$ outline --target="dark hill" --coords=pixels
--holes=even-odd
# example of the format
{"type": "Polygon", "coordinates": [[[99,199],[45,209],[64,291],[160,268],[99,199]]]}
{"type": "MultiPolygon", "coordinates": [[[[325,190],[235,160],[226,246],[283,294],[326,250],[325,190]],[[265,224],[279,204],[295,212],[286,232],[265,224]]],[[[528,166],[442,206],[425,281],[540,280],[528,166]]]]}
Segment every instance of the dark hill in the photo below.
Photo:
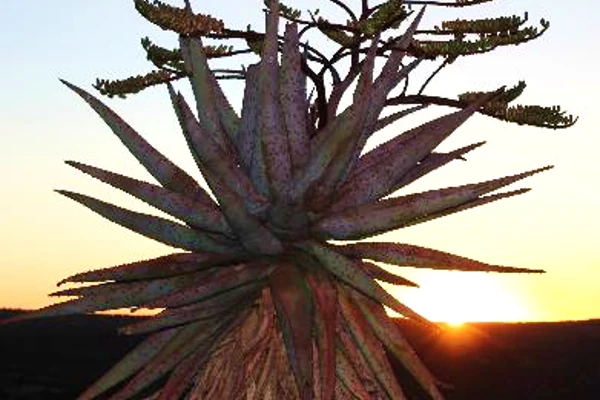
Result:
{"type": "MultiPolygon", "coordinates": [[[[488,323],[471,324],[458,328],[451,328],[436,334],[426,331],[421,328],[398,321],[417,351],[440,380],[454,387],[443,390],[448,399],[531,400],[559,399],[563,400],[600,400],[600,321],[553,323],[524,323],[520,324],[488,323]]],[[[144,337],[117,336],[116,329],[137,317],[91,316],[71,316],[29,321],[0,327],[0,400],[67,400],[72,399],[144,337]]],[[[396,373],[407,382],[407,390],[413,399],[425,399],[398,364],[393,363],[396,373]]],[[[0,319],[15,315],[18,311],[0,311],[0,319]]]]}

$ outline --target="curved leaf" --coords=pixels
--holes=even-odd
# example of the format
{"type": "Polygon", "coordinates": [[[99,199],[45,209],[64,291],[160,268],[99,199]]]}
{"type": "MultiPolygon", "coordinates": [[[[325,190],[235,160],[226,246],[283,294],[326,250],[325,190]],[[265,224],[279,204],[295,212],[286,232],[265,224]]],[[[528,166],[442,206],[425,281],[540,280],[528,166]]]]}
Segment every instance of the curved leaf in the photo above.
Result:
{"type": "Polygon", "coordinates": [[[355,292],[351,294],[353,301],[359,308],[372,330],[379,339],[403,365],[412,375],[426,392],[432,400],[443,400],[443,397],[436,385],[437,380],[432,375],[403,336],[397,326],[387,315],[383,307],[358,293],[355,292]]]}
{"type": "Polygon", "coordinates": [[[159,152],[144,139],[129,125],[108,107],[99,100],[87,92],[68,82],[61,79],[61,82],[74,91],[86,101],[107,124],[115,134],[128,149],[152,176],[165,187],[179,193],[187,196],[206,205],[214,205],[214,201],[210,197],[198,184],[195,180],[159,152]]]}
{"type": "Polygon", "coordinates": [[[362,243],[355,243],[337,247],[336,250],[349,257],[364,258],[395,265],[422,268],[449,270],[480,272],[521,273],[526,272],[543,272],[539,270],[492,265],[444,252],[428,248],[413,245],[398,243],[376,242],[366,242],[362,243]]]}
{"type": "Polygon", "coordinates": [[[429,325],[430,322],[407,306],[400,302],[386,291],[365,272],[356,266],[353,262],[329,247],[312,241],[299,243],[295,246],[313,255],[319,261],[322,266],[328,270],[340,280],[348,284],[374,300],[384,304],[392,309],[405,316],[411,318],[429,325]]]}
{"type": "Polygon", "coordinates": [[[378,280],[395,285],[407,286],[414,287],[419,287],[417,284],[407,279],[397,275],[390,273],[384,269],[375,264],[368,262],[358,260],[354,262],[358,267],[364,270],[368,275],[374,279],[378,280]]]}
{"type": "Polygon", "coordinates": [[[185,274],[220,265],[229,263],[235,260],[240,260],[240,254],[231,253],[227,254],[203,253],[176,253],[147,260],[143,260],[130,263],[122,264],[112,267],[98,269],[76,274],[62,280],[56,285],[59,286],[67,282],[129,281],[157,278],[166,278],[172,276],[185,274]]]}
{"type": "Polygon", "coordinates": [[[181,328],[177,327],[172,329],[162,331],[151,335],[138,345],[92,385],[85,390],[82,394],[78,396],[77,400],[91,400],[133,375],[149,362],[174,338],[181,328]]]}
{"type": "Polygon", "coordinates": [[[311,291],[298,267],[287,263],[279,266],[269,277],[269,285],[277,314],[276,320],[282,333],[289,363],[299,389],[301,399],[308,400],[313,399],[313,370],[312,339],[314,319],[313,301],[311,291]]]}
{"type": "Polygon", "coordinates": [[[375,203],[354,207],[319,220],[313,228],[316,233],[327,239],[356,240],[377,234],[415,224],[504,198],[524,193],[528,190],[522,190],[482,197],[482,195],[553,167],[545,167],[524,173],[479,183],[430,191],[404,196],[386,199],[375,203]]]}
{"type": "Polygon", "coordinates": [[[390,399],[406,399],[396,379],[383,348],[377,338],[371,334],[370,329],[364,317],[352,302],[349,292],[353,289],[346,289],[341,284],[338,292],[338,296],[341,310],[350,332],[369,365],[374,376],[385,391],[390,399]]]}
{"type": "Polygon", "coordinates": [[[194,303],[188,306],[179,307],[172,309],[167,309],[149,319],[122,327],[118,332],[130,335],[151,332],[156,330],[184,324],[197,320],[214,318],[219,315],[225,315],[228,311],[235,307],[244,307],[255,300],[258,291],[263,285],[257,282],[242,286],[228,291],[198,303],[194,303]]]}
{"type": "Polygon", "coordinates": [[[171,295],[163,297],[147,303],[142,306],[152,308],[173,307],[178,307],[201,301],[210,297],[215,296],[241,286],[259,281],[267,277],[275,267],[275,266],[260,262],[245,263],[234,265],[227,268],[221,268],[203,282],[193,286],[191,286],[171,295]]]}
{"type": "Polygon", "coordinates": [[[312,291],[315,302],[315,321],[316,333],[315,338],[318,352],[321,394],[320,400],[334,400],[334,390],[336,383],[336,354],[335,346],[338,311],[337,291],[334,279],[317,265],[306,277],[306,281],[312,291]]]}
{"type": "Polygon", "coordinates": [[[215,204],[208,205],[198,202],[183,195],[165,188],[105,170],[80,163],[66,160],[67,164],[85,173],[125,192],[185,222],[194,228],[232,236],[233,234],[223,215],[215,204]]]}
{"type": "Polygon", "coordinates": [[[217,242],[217,235],[202,232],[163,218],[132,211],[101,201],[85,195],[63,190],[57,190],[57,192],[80,203],[95,212],[107,219],[140,234],[168,245],[186,250],[203,252],[226,253],[231,252],[237,246],[233,243],[225,241],[225,237],[217,242]]]}
{"type": "MultiPolygon", "coordinates": [[[[178,113],[180,113],[184,122],[186,138],[196,161],[208,181],[211,175],[218,176],[220,181],[243,199],[249,212],[255,214],[264,211],[268,205],[267,199],[258,193],[249,178],[239,167],[234,157],[220,146],[200,124],[192,112],[182,95],[178,93],[174,102],[178,113]]],[[[215,193],[216,198],[220,198],[220,193],[215,193]]],[[[211,186],[212,191],[216,189],[211,186]]]]}
{"type": "Polygon", "coordinates": [[[445,139],[477,111],[489,98],[481,100],[463,109],[425,123],[418,127],[406,132],[391,140],[379,146],[364,156],[360,158],[356,168],[362,171],[352,176],[340,189],[338,195],[339,200],[331,207],[331,211],[336,212],[354,206],[369,203],[389,194],[395,183],[413,168],[428,155],[445,139]],[[363,167],[360,163],[369,163],[370,167],[363,167]]]}

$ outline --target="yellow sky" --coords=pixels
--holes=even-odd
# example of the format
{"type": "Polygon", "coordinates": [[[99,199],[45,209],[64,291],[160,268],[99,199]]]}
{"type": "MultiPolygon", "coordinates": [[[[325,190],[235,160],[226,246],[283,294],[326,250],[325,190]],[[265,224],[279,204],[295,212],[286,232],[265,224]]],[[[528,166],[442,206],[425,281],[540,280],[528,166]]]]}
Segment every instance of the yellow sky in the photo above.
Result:
{"type": "MultiPolygon", "coordinates": [[[[386,287],[413,308],[434,320],[566,320],[600,318],[600,277],[598,169],[598,117],[596,94],[600,88],[598,55],[580,42],[600,35],[588,12],[573,10],[566,21],[562,9],[546,9],[545,1],[488,8],[490,16],[529,10],[534,24],[541,16],[553,22],[549,33],[533,43],[458,62],[443,72],[427,93],[451,96],[467,90],[488,90],[523,79],[529,84],[519,103],[561,106],[581,119],[574,127],[560,132],[508,124],[481,116],[474,117],[440,147],[444,151],[487,139],[488,143],[468,156],[468,162],[457,161],[399,192],[407,193],[489,179],[552,164],[557,168],[519,183],[510,188],[533,187],[533,192],[376,238],[431,247],[490,263],[547,270],[546,275],[519,275],[469,274],[392,268],[420,284],[421,289],[386,287]],[[578,20],[579,31],[573,30],[573,18],[578,20]]],[[[0,41],[9,62],[0,67],[0,159],[2,174],[0,203],[1,224],[0,307],[37,308],[52,301],[45,294],[54,290],[54,283],[73,273],[168,254],[172,249],[121,228],[51,190],[70,189],[137,211],[162,215],[151,208],[66,166],[62,161],[72,159],[148,181],[152,180],[89,107],[57,81],[59,76],[89,90],[96,77],[119,78],[150,70],[138,43],[145,34],[167,47],[176,45],[173,37],[143,22],[130,4],[92,5],[74,1],[57,6],[58,10],[26,8],[21,2],[8,1],[8,20],[22,20],[23,24],[0,27],[0,41]],[[104,33],[99,13],[106,7],[116,16],[110,31],[104,33]],[[44,31],[44,42],[36,26],[48,20],[49,12],[56,12],[57,26],[44,31]],[[68,13],[79,16],[75,22],[68,13]]],[[[102,98],[154,145],[193,176],[200,178],[181,136],[164,88],[148,90],[124,100],[102,98]]],[[[440,108],[425,111],[389,128],[374,137],[369,147],[421,122],[451,110],[440,108]]],[[[223,85],[235,107],[241,107],[241,84],[228,82],[223,85]]],[[[228,21],[226,7],[211,3],[212,13],[228,21]]],[[[263,25],[258,10],[252,18],[255,29],[263,25]]],[[[190,92],[182,81],[178,86],[190,100],[190,92]]]]}

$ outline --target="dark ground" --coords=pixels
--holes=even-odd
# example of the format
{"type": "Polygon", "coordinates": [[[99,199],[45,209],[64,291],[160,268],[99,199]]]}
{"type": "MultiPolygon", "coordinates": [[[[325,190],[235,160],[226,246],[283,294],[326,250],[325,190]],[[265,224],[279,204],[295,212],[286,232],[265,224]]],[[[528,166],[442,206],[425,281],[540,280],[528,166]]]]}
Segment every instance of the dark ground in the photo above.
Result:
{"type": "MultiPolygon", "coordinates": [[[[443,391],[448,399],[533,400],[557,399],[566,400],[600,400],[600,320],[584,322],[507,324],[501,323],[483,323],[471,324],[458,328],[450,328],[440,334],[433,334],[418,327],[403,324],[406,335],[422,358],[439,379],[454,387],[443,391]]],[[[71,400],[143,338],[116,335],[116,329],[134,317],[90,316],[75,316],[36,320],[0,327],[0,400],[71,400]]],[[[407,389],[414,399],[426,399],[408,382],[407,389]]],[[[406,381],[406,376],[399,366],[393,363],[398,375],[406,381]]],[[[0,311],[0,319],[17,313],[13,311],[0,311]]]]}

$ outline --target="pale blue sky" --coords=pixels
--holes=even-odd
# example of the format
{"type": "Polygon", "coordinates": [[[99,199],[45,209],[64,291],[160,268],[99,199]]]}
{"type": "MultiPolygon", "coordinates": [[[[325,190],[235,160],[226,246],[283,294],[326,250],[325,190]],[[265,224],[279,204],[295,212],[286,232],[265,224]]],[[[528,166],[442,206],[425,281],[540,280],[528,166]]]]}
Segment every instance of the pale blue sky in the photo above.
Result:
{"type": "MultiPolygon", "coordinates": [[[[552,23],[548,32],[536,41],[483,56],[464,58],[442,72],[425,92],[451,97],[463,91],[494,89],[503,84],[513,85],[523,78],[529,86],[519,100],[520,104],[559,105],[581,118],[576,126],[562,132],[512,125],[477,115],[442,146],[446,150],[486,139],[488,144],[468,157],[467,163],[456,163],[407,188],[409,192],[507,175],[550,164],[557,168],[514,187],[534,187],[532,193],[384,236],[384,240],[394,240],[429,246],[494,263],[547,269],[546,276],[497,276],[410,272],[406,275],[420,282],[423,289],[398,292],[413,307],[436,320],[451,312],[437,304],[449,303],[468,319],[486,319],[481,310],[490,310],[488,318],[551,320],[600,317],[600,276],[598,171],[598,94],[600,87],[598,46],[600,5],[592,0],[565,2],[499,0],[492,4],[443,13],[430,7],[422,26],[428,29],[443,19],[487,17],[528,13],[532,25],[544,17],[552,23]]],[[[118,227],[51,191],[60,188],[81,192],[148,213],[151,209],[65,165],[62,160],[73,159],[143,179],[151,179],[88,106],[58,81],[60,77],[97,94],[91,85],[97,78],[122,78],[152,70],[138,41],[145,36],[166,47],[176,47],[176,36],[153,26],[136,13],[131,0],[65,0],[32,2],[3,0],[0,42],[4,62],[0,63],[0,167],[2,171],[0,205],[0,246],[3,256],[0,266],[0,306],[36,307],[45,304],[55,282],[74,272],[165,254],[170,249],[118,227]]],[[[198,176],[179,131],[163,86],[122,100],[102,98],[153,144],[193,175],[198,176]]],[[[194,9],[223,19],[228,25],[242,30],[249,22],[255,29],[263,31],[262,0],[192,1],[194,9]]],[[[345,18],[329,1],[289,1],[285,3],[303,10],[316,8],[332,19],[345,18]]],[[[397,134],[428,117],[449,111],[439,107],[390,128],[372,142],[397,134]]],[[[240,109],[243,86],[239,81],[223,84],[234,106],[240,109]]],[[[253,57],[225,59],[210,65],[234,67],[257,60],[253,57]]],[[[329,46],[319,34],[311,36],[311,46],[329,46]]],[[[183,80],[176,85],[189,95],[183,80]]],[[[356,10],[360,1],[346,1],[356,10]]],[[[180,5],[184,1],[172,0],[169,4],[180,5]]]]}

